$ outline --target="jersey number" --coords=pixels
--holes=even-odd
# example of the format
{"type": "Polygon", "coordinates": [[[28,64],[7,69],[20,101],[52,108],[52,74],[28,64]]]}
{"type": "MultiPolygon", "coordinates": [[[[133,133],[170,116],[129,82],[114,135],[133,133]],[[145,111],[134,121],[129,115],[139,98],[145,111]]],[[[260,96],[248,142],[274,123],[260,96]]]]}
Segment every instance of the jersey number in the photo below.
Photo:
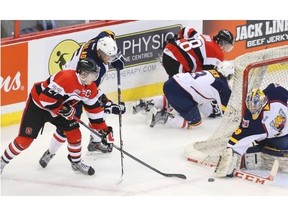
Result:
{"type": "Polygon", "coordinates": [[[184,51],[188,52],[189,50],[197,48],[202,46],[203,44],[201,40],[199,39],[190,39],[192,40],[188,40],[179,44],[179,47],[183,49],[184,51]]]}
{"type": "Polygon", "coordinates": [[[57,87],[56,85],[52,85],[52,87],[48,90],[49,94],[56,96],[58,94],[62,91],[61,88],[57,87]]]}

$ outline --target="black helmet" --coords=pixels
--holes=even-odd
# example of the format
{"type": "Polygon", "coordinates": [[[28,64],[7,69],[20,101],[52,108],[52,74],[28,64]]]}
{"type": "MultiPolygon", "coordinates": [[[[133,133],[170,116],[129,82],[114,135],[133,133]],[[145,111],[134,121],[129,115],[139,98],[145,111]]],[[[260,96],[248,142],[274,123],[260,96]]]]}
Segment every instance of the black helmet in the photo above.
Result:
{"type": "Polygon", "coordinates": [[[219,31],[217,35],[213,36],[213,38],[218,44],[223,43],[228,43],[233,45],[234,43],[234,37],[232,33],[230,31],[226,29],[223,29],[219,31]]]}
{"type": "Polygon", "coordinates": [[[99,68],[96,64],[94,60],[90,58],[86,58],[79,60],[79,61],[77,65],[77,68],[76,69],[77,73],[85,72],[88,73],[97,73],[99,72],[99,68]]]}

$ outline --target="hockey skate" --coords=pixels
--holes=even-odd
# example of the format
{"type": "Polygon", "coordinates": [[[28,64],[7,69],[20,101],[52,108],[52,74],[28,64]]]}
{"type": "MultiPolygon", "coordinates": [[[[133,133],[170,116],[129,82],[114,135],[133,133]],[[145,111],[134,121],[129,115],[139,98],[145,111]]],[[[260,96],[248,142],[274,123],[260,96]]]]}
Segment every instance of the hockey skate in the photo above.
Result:
{"type": "Polygon", "coordinates": [[[157,113],[152,115],[152,120],[150,124],[150,127],[154,127],[157,123],[164,124],[166,123],[170,115],[172,118],[173,116],[172,114],[167,112],[168,111],[161,109],[163,110],[158,111],[157,113]]]}
{"type": "Polygon", "coordinates": [[[80,161],[76,163],[77,162],[72,162],[70,155],[68,155],[68,159],[71,163],[72,170],[76,172],[79,172],[86,175],[94,175],[95,171],[91,166],[86,165],[81,161],[80,161]]]}
{"type": "Polygon", "coordinates": [[[53,157],[55,156],[55,154],[51,154],[49,151],[49,149],[46,151],[45,151],[41,158],[40,157],[39,163],[43,169],[44,168],[45,168],[53,157]]]}
{"type": "Polygon", "coordinates": [[[149,112],[150,110],[154,105],[152,98],[151,100],[144,100],[140,99],[134,107],[133,105],[133,114],[136,114],[140,112],[140,111],[149,112]]]}
{"type": "Polygon", "coordinates": [[[8,163],[3,160],[1,156],[1,160],[0,158],[1,162],[1,166],[0,169],[1,167],[0,173],[1,175],[4,168],[8,163]]]}
{"type": "Polygon", "coordinates": [[[88,150],[88,154],[97,152],[106,153],[111,153],[113,149],[113,145],[110,143],[104,143],[100,141],[101,142],[93,142],[93,139],[91,135],[90,137],[90,141],[87,148],[88,150]]]}

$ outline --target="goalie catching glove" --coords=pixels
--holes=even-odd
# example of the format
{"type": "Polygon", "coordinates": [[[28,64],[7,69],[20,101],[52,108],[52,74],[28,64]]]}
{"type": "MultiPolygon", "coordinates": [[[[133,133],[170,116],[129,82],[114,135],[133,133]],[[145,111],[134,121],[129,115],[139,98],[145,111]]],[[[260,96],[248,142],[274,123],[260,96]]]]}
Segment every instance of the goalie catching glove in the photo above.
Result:
{"type": "Polygon", "coordinates": [[[70,105],[68,104],[66,104],[62,109],[58,111],[58,114],[65,118],[66,119],[70,121],[74,119],[73,118],[76,112],[76,109],[70,105]]]}
{"type": "Polygon", "coordinates": [[[240,169],[241,161],[241,155],[240,155],[231,148],[226,148],[221,155],[216,168],[215,171],[214,171],[217,177],[233,177],[234,171],[234,169],[240,169]]]}

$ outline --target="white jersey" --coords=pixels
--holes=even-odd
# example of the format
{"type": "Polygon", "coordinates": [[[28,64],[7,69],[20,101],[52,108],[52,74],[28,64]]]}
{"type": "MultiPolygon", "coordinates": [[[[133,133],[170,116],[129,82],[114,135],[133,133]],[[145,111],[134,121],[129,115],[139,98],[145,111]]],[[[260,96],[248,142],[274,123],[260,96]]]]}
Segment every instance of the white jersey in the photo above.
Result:
{"type": "MultiPolygon", "coordinates": [[[[171,78],[182,88],[186,90],[197,104],[200,113],[206,117],[210,116],[213,112],[213,108],[211,102],[216,100],[221,111],[225,109],[227,105],[231,94],[231,90],[229,86],[226,78],[221,74],[214,70],[204,71],[206,70],[194,73],[180,73],[175,75],[171,78]]],[[[188,122],[181,116],[178,113],[174,115],[174,118],[169,118],[165,125],[172,127],[179,128],[187,128],[188,122]]],[[[168,102],[166,98],[162,96],[157,97],[153,98],[154,106],[158,109],[164,109],[168,110],[172,108],[168,106],[168,102]]]]}
{"type": "Polygon", "coordinates": [[[200,106],[204,104],[212,102],[214,100],[216,100],[218,104],[221,108],[221,103],[220,96],[218,90],[211,85],[211,84],[215,82],[215,77],[208,71],[201,71],[203,72],[191,73],[180,73],[173,76],[173,79],[184,89],[192,96],[193,100],[197,102],[199,107],[200,106]]]}

